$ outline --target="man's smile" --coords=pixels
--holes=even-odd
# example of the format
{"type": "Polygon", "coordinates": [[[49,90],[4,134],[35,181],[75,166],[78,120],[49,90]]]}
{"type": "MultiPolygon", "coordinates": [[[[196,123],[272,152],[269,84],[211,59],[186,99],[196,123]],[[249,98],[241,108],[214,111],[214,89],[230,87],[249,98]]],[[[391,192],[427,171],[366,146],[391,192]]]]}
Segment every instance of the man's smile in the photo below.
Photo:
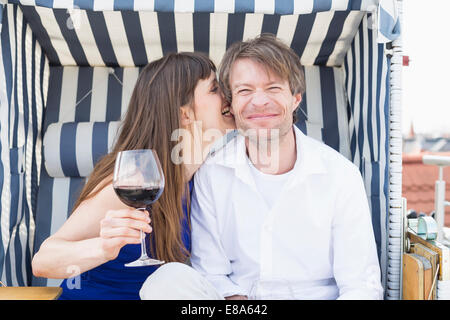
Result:
{"type": "Polygon", "coordinates": [[[265,120],[275,118],[279,116],[279,114],[277,113],[258,113],[256,114],[252,114],[246,117],[247,120],[265,120]]]}

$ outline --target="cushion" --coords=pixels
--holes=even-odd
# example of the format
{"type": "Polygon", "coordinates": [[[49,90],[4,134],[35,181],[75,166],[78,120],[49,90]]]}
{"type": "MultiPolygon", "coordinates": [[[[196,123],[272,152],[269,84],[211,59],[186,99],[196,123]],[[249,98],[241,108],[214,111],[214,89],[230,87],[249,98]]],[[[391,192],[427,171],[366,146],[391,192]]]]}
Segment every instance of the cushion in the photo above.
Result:
{"type": "Polygon", "coordinates": [[[113,145],[120,126],[121,121],[113,121],[109,122],[77,122],[54,123],[49,126],[44,136],[44,159],[46,169],[50,177],[58,178],[65,177],[86,177],[90,175],[96,163],[101,157],[110,152],[113,145]]]}

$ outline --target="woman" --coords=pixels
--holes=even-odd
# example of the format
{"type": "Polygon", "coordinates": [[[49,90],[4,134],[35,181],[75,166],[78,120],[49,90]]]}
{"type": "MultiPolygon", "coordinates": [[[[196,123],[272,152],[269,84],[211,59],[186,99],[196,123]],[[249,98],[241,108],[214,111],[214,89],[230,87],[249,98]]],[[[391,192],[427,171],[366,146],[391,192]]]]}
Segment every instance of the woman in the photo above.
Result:
{"type": "Polygon", "coordinates": [[[211,142],[200,139],[187,139],[180,131],[198,138],[200,130],[218,129],[224,134],[226,129],[234,128],[234,120],[223,100],[216,78],[214,63],[199,53],[170,54],[149,64],[142,70],[135,86],[119,136],[112,152],[98,162],[83,189],[70,217],[56,233],[44,241],[32,262],[33,274],[38,277],[55,278],[64,278],[62,299],[139,299],[139,289],[147,278],[158,266],[134,267],[123,267],[126,263],[136,260],[140,255],[140,230],[152,234],[151,256],[167,262],[185,262],[189,255],[190,243],[187,203],[189,190],[188,183],[204,159],[211,142]],[[152,206],[151,227],[148,212],[135,210],[123,204],[116,195],[112,186],[112,177],[116,155],[120,150],[153,149],[157,152],[165,177],[165,189],[158,201],[152,206]],[[176,160],[185,156],[192,150],[200,150],[202,156],[194,155],[198,161],[184,164],[176,160]],[[79,282],[69,279],[80,274],[79,282]]]}

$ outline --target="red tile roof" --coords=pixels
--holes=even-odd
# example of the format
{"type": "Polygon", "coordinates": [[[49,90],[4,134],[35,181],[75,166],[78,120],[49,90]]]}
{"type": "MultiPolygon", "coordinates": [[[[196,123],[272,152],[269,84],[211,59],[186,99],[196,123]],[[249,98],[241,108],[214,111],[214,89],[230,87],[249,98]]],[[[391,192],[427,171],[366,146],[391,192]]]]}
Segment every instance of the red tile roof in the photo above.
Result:
{"type": "MultiPolygon", "coordinates": [[[[429,214],[434,210],[435,187],[435,183],[438,178],[438,167],[434,165],[423,165],[422,158],[424,154],[437,154],[446,156],[450,156],[450,152],[444,153],[438,153],[424,152],[419,154],[403,154],[402,194],[407,200],[407,205],[408,209],[414,209],[417,213],[422,212],[429,214]]],[[[450,167],[444,167],[444,179],[446,182],[446,200],[450,202],[450,167]]],[[[450,227],[450,208],[448,205],[445,209],[445,226],[450,227]]]]}

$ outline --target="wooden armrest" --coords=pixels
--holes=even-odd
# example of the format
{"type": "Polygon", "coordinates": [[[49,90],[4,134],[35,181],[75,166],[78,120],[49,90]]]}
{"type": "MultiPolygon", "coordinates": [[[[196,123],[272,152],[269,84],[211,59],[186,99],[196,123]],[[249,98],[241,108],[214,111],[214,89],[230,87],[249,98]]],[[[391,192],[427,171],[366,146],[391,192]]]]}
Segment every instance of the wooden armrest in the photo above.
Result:
{"type": "Polygon", "coordinates": [[[58,287],[0,287],[0,300],[54,300],[58,299],[62,292],[62,288],[58,287]]]}

